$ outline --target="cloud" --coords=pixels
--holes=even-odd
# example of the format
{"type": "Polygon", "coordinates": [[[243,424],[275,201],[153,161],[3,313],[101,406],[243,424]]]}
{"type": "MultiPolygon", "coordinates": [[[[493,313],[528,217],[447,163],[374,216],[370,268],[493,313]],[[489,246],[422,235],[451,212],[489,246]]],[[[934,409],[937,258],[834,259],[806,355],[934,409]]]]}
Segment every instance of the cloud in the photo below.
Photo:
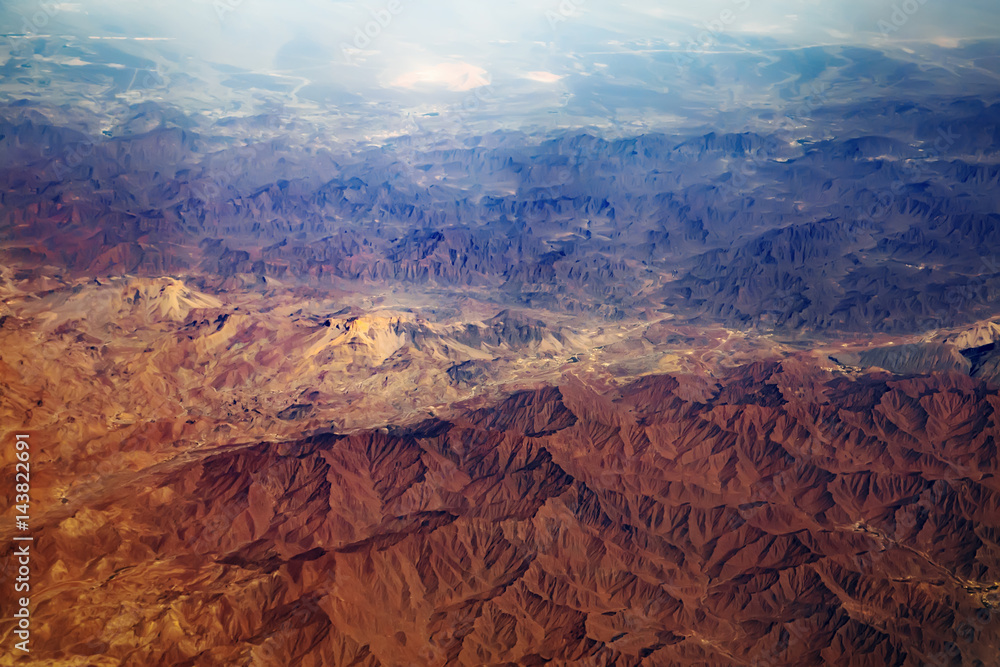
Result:
{"type": "Polygon", "coordinates": [[[413,88],[424,85],[444,87],[452,91],[465,91],[488,85],[490,82],[487,71],[477,66],[464,62],[457,63],[443,63],[430,67],[408,72],[394,79],[389,85],[394,87],[413,88]]]}
{"type": "Polygon", "coordinates": [[[563,75],[559,75],[545,71],[533,71],[525,73],[524,78],[541,83],[554,83],[564,78],[563,75]]]}

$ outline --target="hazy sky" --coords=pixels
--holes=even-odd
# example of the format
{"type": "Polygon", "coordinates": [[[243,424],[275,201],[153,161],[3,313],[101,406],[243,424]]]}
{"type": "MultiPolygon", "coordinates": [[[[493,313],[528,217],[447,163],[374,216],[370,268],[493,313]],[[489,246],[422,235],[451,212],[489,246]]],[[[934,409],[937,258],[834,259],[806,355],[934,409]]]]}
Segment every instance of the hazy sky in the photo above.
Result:
{"type": "MultiPolygon", "coordinates": [[[[1000,4],[993,0],[836,0],[710,0],[602,2],[598,0],[368,0],[360,3],[322,0],[90,0],[75,2],[40,2],[36,0],[5,0],[0,11],[5,32],[19,32],[26,27],[38,33],[169,38],[176,53],[255,70],[318,66],[324,59],[356,66],[375,54],[396,62],[384,62],[386,81],[406,82],[409,63],[423,69],[445,63],[465,63],[488,71],[494,47],[507,43],[553,44],[568,50],[585,51],[604,48],[640,48],[645,41],[672,42],[687,47],[696,42],[709,49],[726,36],[765,36],[796,44],[851,42],[874,43],[887,40],[935,40],[946,45],[953,39],[989,35],[1000,22],[1000,4]]],[[[463,72],[437,72],[443,86],[463,72]]],[[[433,71],[422,79],[432,82],[433,71]]]]}
{"type": "MultiPolygon", "coordinates": [[[[762,70],[758,63],[776,61],[781,52],[808,45],[856,44],[907,50],[927,41],[950,51],[963,38],[990,37],[1000,20],[998,0],[783,0],[709,0],[604,2],[597,0],[367,0],[360,2],[321,0],[104,0],[57,2],[2,0],[0,32],[55,36],[35,56],[62,67],[60,76],[75,77],[72,68],[93,63],[135,74],[112,92],[154,90],[140,84],[144,75],[163,82],[155,94],[184,105],[201,103],[233,110],[233,95],[315,107],[323,111],[379,114],[384,108],[404,109],[410,118],[430,117],[468,105],[468,95],[491,89],[493,121],[568,111],[587,119],[614,118],[622,122],[650,122],[654,111],[665,124],[697,108],[720,111],[768,103],[764,96],[787,100],[787,73],[762,70]],[[706,68],[683,66],[685,57],[716,59],[706,68]],[[61,36],[71,36],[77,47],[62,49],[61,36]],[[107,44],[110,48],[89,51],[78,45],[107,44]]],[[[803,55],[791,68],[826,67],[803,55]]]]}

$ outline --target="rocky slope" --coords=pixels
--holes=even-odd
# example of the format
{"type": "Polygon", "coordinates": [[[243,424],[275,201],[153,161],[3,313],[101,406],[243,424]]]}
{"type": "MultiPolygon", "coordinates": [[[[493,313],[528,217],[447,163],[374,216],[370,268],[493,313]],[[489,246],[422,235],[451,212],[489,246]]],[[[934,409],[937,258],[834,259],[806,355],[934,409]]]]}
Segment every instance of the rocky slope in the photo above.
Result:
{"type": "Polygon", "coordinates": [[[579,381],[514,394],[500,403],[403,427],[236,446],[173,460],[129,478],[104,479],[41,518],[36,559],[40,576],[35,659],[51,664],[459,665],[986,665],[1000,652],[1000,556],[996,440],[1000,432],[998,389],[954,373],[906,377],[878,374],[847,378],[788,361],[755,363],[735,369],[717,382],[690,376],[650,376],[624,386],[599,390],[579,381]]]}
{"type": "Polygon", "coordinates": [[[0,249],[9,264],[53,264],[86,276],[204,273],[219,280],[269,280],[327,286],[391,284],[458,292],[471,288],[487,290],[502,304],[619,317],[641,308],[664,308],[699,323],[751,328],[910,332],[974,321],[995,314],[1000,276],[997,200],[999,172],[995,152],[1000,103],[929,96],[920,107],[885,98],[881,107],[861,105],[845,122],[830,99],[794,132],[786,130],[604,137],[573,131],[531,135],[515,132],[465,138],[455,145],[418,134],[394,137],[379,145],[349,145],[293,131],[232,135],[235,118],[207,120],[149,102],[123,110],[122,126],[137,118],[156,120],[138,132],[92,136],[61,109],[26,102],[0,108],[0,249]]]}

